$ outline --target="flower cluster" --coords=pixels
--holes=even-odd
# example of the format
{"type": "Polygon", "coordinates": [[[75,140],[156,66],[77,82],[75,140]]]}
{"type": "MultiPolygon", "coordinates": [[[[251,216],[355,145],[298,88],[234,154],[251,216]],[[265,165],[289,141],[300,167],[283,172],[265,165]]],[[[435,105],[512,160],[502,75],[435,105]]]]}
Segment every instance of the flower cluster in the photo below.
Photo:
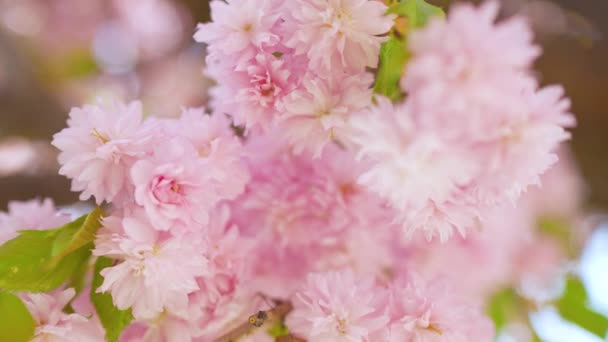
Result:
{"type": "MultiPolygon", "coordinates": [[[[121,335],[121,341],[208,341],[237,339],[229,333],[250,314],[278,303],[290,303],[294,310],[274,319],[286,324],[292,336],[312,341],[491,341],[495,331],[481,309],[486,296],[504,283],[518,282],[526,276],[513,266],[524,253],[537,252],[540,262],[528,265],[533,272],[550,270],[561,258],[550,245],[535,251],[533,225],[544,205],[558,211],[576,205],[548,201],[540,192],[524,195],[557,160],[556,149],[570,134],[565,130],[575,122],[559,86],[541,87],[532,76],[531,63],[540,53],[525,22],[517,17],[496,23],[497,4],[455,6],[447,19],[434,18],[424,28],[407,33],[411,58],[404,71],[397,70],[404,98],[396,103],[372,91],[382,43],[387,41],[396,16],[379,0],[214,0],[210,3],[212,22],[198,25],[194,38],[207,45],[206,74],[218,82],[211,91],[210,114],[201,109],[184,109],[177,119],[144,118],[140,102],[89,105],[71,110],[67,128],[54,135],[53,143],[59,150],[60,173],[72,179],[72,189],[108,208],[94,239],[93,257],[112,261],[96,275],[104,280],[92,293],[108,293],[116,309],[130,311],[135,319],[121,335]],[[480,257],[487,263],[482,271],[460,279],[480,257]],[[523,197],[519,209],[508,207],[523,197]]],[[[73,294],[68,290],[54,296],[24,296],[39,325],[37,334],[81,335],[80,324],[97,325],[96,318],[58,312],[73,294]]],[[[14,237],[18,228],[42,229],[66,223],[49,201],[11,204],[8,213],[0,215],[0,243],[14,237]]],[[[268,340],[267,336],[251,335],[250,340],[268,340]]],[[[99,341],[98,335],[78,339],[99,341]]]]}
{"type": "Polygon", "coordinates": [[[218,81],[218,86],[212,90],[214,111],[231,115],[236,123],[245,126],[248,131],[268,130],[280,126],[280,137],[297,152],[308,151],[319,157],[328,142],[346,139],[350,115],[371,103],[371,86],[374,78],[365,68],[377,68],[380,45],[387,39],[386,34],[393,25],[393,16],[385,14],[387,7],[379,1],[353,0],[320,1],[304,0],[291,1],[275,0],[250,1],[246,0],[211,1],[212,23],[200,24],[194,38],[207,44],[207,74],[218,81]]]}
{"type": "Polygon", "coordinates": [[[185,109],[178,119],[142,119],[142,105],[135,102],[127,105],[121,104],[90,106],[74,109],[70,114],[69,127],[55,135],[53,143],[61,150],[62,173],[73,179],[73,189],[82,191],[82,199],[93,196],[98,203],[105,201],[112,204],[110,215],[104,218],[95,242],[94,255],[115,260],[113,265],[102,270],[103,284],[95,291],[111,293],[115,306],[121,310],[130,308],[135,318],[150,325],[149,334],[163,334],[162,324],[166,329],[179,323],[189,330],[188,337],[202,334],[199,322],[223,297],[233,295],[235,285],[244,271],[241,262],[245,255],[231,252],[232,248],[246,253],[246,242],[238,240],[236,228],[227,224],[226,213],[218,203],[234,198],[242,192],[249,179],[249,171],[243,159],[244,150],[239,139],[231,130],[229,120],[223,115],[208,115],[201,109],[185,109]]]}
{"type": "Polygon", "coordinates": [[[360,178],[360,182],[388,200],[400,213],[396,221],[402,224],[408,237],[421,230],[428,240],[436,237],[445,242],[456,231],[464,236],[467,229],[479,227],[488,210],[505,203],[514,203],[529,186],[540,184],[540,176],[557,161],[556,148],[570,136],[565,128],[574,125],[574,118],[568,113],[569,101],[563,98],[563,89],[558,86],[540,87],[531,74],[530,66],[540,50],[532,42],[532,34],[522,18],[512,18],[495,24],[498,8],[497,3],[489,2],[479,8],[464,4],[453,9],[446,21],[432,20],[427,27],[411,34],[410,45],[413,56],[400,83],[407,94],[405,102],[395,105],[379,97],[376,104],[352,119],[353,131],[352,140],[359,148],[359,156],[373,164],[360,178]]]}

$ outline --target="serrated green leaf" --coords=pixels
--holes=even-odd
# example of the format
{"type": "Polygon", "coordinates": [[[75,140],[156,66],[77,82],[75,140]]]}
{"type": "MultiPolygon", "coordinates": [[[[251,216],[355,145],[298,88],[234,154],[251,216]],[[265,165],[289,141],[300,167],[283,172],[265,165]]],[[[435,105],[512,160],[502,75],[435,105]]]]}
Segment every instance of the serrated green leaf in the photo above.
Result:
{"type": "Polygon", "coordinates": [[[130,308],[129,310],[120,310],[114,306],[111,295],[108,293],[97,293],[96,290],[103,282],[103,278],[100,274],[101,270],[112,265],[112,260],[104,257],[99,257],[95,263],[94,274],[90,295],[93,304],[106,332],[106,340],[109,342],[113,342],[117,341],[121,333],[130,323],[133,319],[130,308]]]}
{"type": "Polygon", "coordinates": [[[600,337],[604,338],[608,329],[608,318],[594,311],[587,306],[587,302],[588,298],[586,290],[580,279],[570,275],[566,280],[566,285],[564,293],[560,299],[556,303],[556,307],[563,318],[572,322],[600,337]]]}
{"type": "Polygon", "coordinates": [[[51,265],[53,245],[56,237],[62,231],[58,230],[44,231],[26,230],[21,232],[17,237],[0,246],[0,288],[15,291],[40,292],[49,291],[58,287],[64,283],[90,254],[90,250],[86,248],[81,248],[66,256],[59,261],[51,265]]]}
{"type": "Polygon", "coordinates": [[[430,4],[422,0],[402,0],[401,2],[389,8],[388,13],[393,13],[408,19],[408,26],[411,27],[417,28],[425,26],[432,17],[445,17],[445,12],[439,7],[430,4]]]}
{"type": "Polygon", "coordinates": [[[0,291],[0,341],[21,342],[29,342],[34,335],[35,329],[35,322],[25,305],[20,298],[13,294],[0,291]]]}
{"type": "Polygon", "coordinates": [[[398,39],[394,37],[390,37],[381,47],[379,68],[376,77],[376,82],[374,86],[374,91],[394,100],[399,98],[401,95],[398,84],[402,74],[406,61],[408,60],[410,55],[407,49],[406,42],[398,39]]]}

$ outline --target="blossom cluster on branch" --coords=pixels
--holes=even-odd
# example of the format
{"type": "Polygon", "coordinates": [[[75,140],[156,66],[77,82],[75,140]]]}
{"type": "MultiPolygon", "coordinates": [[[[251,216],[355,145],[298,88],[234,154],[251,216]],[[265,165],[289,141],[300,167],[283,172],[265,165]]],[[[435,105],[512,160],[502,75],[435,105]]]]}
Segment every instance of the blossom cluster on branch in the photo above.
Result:
{"type": "MultiPolygon", "coordinates": [[[[309,341],[492,341],[496,330],[483,311],[484,300],[498,287],[553,267],[561,257],[550,243],[535,268],[512,267],[515,258],[535,250],[533,224],[549,205],[529,187],[540,184],[541,176],[556,163],[559,144],[568,139],[574,120],[560,86],[540,87],[530,67],[540,52],[524,19],[512,18],[497,22],[498,4],[456,5],[445,19],[437,15],[421,26],[409,17],[408,39],[405,68],[395,70],[398,97],[373,90],[388,57],[395,22],[405,17],[400,10],[372,0],[215,0],[210,3],[212,21],[198,26],[194,38],[207,46],[206,74],[217,81],[208,110],[187,107],[177,119],[144,118],[142,103],[100,103],[71,109],[67,127],[54,136],[53,143],[59,150],[60,174],[72,179],[72,190],[80,192],[82,201],[91,198],[106,211],[95,234],[92,255],[109,263],[95,274],[90,297],[108,293],[117,312],[129,312],[133,319],[120,336],[120,341],[214,341],[241,324],[252,312],[271,309],[273,301],[290,302],[293,309],[277,321],[291,338],[309,341]],[[474,271],[468,267],[483,260],[488,269],[474,271]]],[[[89,309],[88,296],[76,296],[70,315],[62,311],[76,293],[67,285],[51,294],[21,295],[38,322],[36,340],[103,341],[102,323],[108,334],[111,319],[89,309]]],[[[16,230],[53,228],[68,222],[47,201],[13,205],[0,219],[3,242],[17,236],[16,230]]],[[[273,341],[265,328],[241,337],[247,341],[273,341]]],[[[569,204],[560,202],[551,207],[559,210],[569,204]]]]}

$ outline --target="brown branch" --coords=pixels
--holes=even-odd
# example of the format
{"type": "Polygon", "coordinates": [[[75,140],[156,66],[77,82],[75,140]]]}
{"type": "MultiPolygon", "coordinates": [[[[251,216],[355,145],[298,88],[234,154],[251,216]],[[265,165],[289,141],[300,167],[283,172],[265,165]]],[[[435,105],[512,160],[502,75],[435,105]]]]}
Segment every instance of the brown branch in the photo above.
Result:
{"type": "Polygon", "coordinates": [[[281,321],[293,308],[292,304],[288,302],[279,302],[274,308],[264,311],[259,311],[256,314],[249,316],[248,320],[215,340],[215,342],[234,342],[243,337],[249,334],[266,323],[272,321],[281,321]]]}

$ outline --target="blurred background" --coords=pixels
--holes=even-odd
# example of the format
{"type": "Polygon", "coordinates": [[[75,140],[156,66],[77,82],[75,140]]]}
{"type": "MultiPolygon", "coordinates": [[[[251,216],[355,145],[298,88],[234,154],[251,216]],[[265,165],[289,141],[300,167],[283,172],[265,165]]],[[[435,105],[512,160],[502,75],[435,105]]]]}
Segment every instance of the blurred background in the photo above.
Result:
{"type": "MultiPolygon", "coordinates": [[[[191,39],[196,23],[209,20],[207,0],[0,0],[0,209],[5,210],[8,200],[23,200],[35,197],[52,197],[57,204],[68,204],[77,200],[77,195],[69,191],[69,181],[57,174],[56,152],[49,143],[53,134],[64,128],[69,108],[100,98],[142,99],[146,114],[176,116],[182,106],[202,106],[207,102],[207,88],[213,82],[202,77],[205,49],[191,39]]],[[[538,78],[544,83],[562,83],[573,102],[573,110],[579,121],[570,147],[588,190],[585,205],[590,214],[608,213],[608,75],[608,0],[504,0],[503,15],[523,14],[528,17],[534,28],[538,42],[543,46],[544,54],[537,62],[538,78]]],[[[594,306],[601,312],[608,313],[608,230],[603,229],[604,219],[594,220],[594,232],[583,254],[581,269],[594,306]]],[[[546,341],[595,341],[599,339],[561,322],[556,313],[548,312],[535,318],[540,336],[546,341]]],[[[452,1],[430,1],[446,9],[452,1]]]]}

